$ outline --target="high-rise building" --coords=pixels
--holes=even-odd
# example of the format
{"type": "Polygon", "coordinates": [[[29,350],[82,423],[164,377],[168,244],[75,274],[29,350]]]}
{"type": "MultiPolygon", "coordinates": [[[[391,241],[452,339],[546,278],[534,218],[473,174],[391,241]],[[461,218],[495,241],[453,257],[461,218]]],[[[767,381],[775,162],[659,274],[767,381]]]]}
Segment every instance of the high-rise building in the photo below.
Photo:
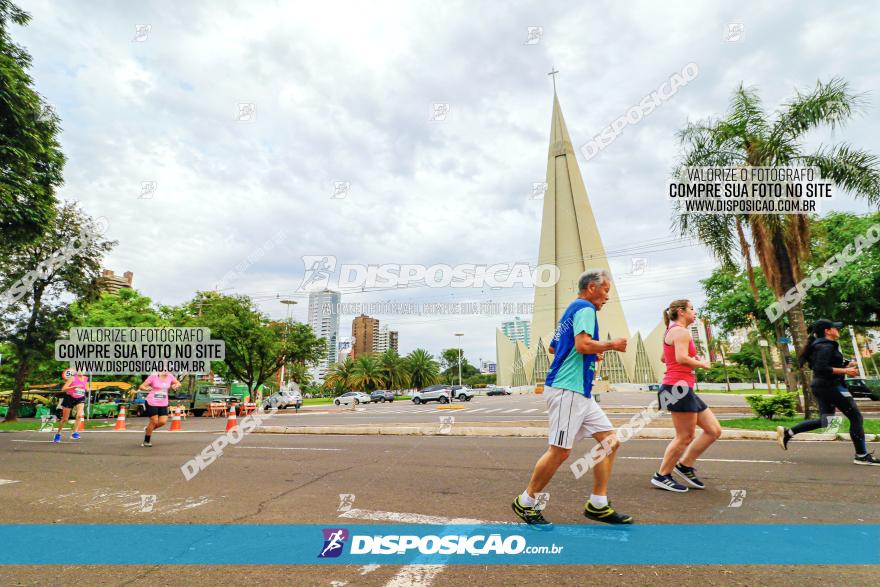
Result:
{"type": "Polygon", "coordinates": [[[351,355],[352,344],[351,343],[351,339],[347,337],[344,337],[339,340],[337,356],[337,362],[342,362],[351,355]]]}
{"type": "Polygon", "coordinates": [[[115,294],[121,289],[126,288],[132,288],[133,273],[127,270],[121,277],[116,275],[113,270],[104,269],[101,275],[98,279],[98,286],[100,291],[115,294]]]}
{"type": "Polygon", "coordinates": [[[316,336],[325,340],[327,344],[327,352],[312,371],[315,381],[322,382],[329,366],[337,361],[339,318],[339,306],[341,293],[326,289],[321,291],[309,292],[308,321],[309,325],[316,336]]]}
{"type": "Polygon", "coordinates": [[[374,338],[373,347],[373,352],[381,353],[389,349],[398,350],[398,332],[389,330],[387,326],[383,326],[378,329],[374,338]]]}
{"type": "Polygon", "coordinates": [[[379,332],[379,320],[362,314],[353,319],[352,324],[352,351],[351,355],[352,359],[356,359],[360,355],[375,352],[375,345],[379,332]]]}
{"type": "Polygon", "coordinates": [[[524,343],[527,347],[531,347],[531,325],[530,321],[520,319],[519,317],[515,317],[513,321],[506,321],[501,324],[502,331],[511,341],[515,343],[519,341],[524,343]]]}

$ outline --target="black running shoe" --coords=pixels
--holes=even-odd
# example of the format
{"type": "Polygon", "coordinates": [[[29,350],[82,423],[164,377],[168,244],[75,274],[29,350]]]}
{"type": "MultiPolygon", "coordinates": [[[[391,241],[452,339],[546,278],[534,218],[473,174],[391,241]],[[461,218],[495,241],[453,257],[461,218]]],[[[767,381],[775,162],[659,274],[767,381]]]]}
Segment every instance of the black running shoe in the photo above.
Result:
{"type": "Polygon", "coordinates": [[[676,482],[671,475],[660,475],[659,473],[655,473],[651,479],[651,483],[656,487],[670,491],[682,493],[688,491],[687,487],[676,482]]]}
{"type": "Polygon", "coordinates": [[[863,456],[855,456],[853,463],[859,465],[880,466],[880,461],[874,457],[873,452],[867,454],[863,456]]]}
{"type": "Polygon", "coordinates": [[[776,434],[777,442],[782,449],[787,451],[787,446],[793,435],[791,434],[789,429],[779,425],[776,429],[776,434]]]}
{"type": "Polygon", "coordinates": [[[512,508],[516,515],[527,524],[532,525],[550,525],[551,523],[544,518],[540,510],[532,506],[532,507],[522,505],[520,501],[520,496],[518,496],[512,504],[512,508]]]}
{"type": "Polygon", "coordinates": [[[584,516],[594,521],[611,524],[632,524],[633,520],[632,516],[622,514],[613,509],[610,503],[603,508],[597,508],[588,500],[585,505],[584,516]]]}
{"type": "Polygon", "coordinates": [[[685,482],[687,484],[696,489],[704,489],[706,484],[696,476],[694,468],[685,466],[680,463],[675,466],[674,472],[678,474],[685,482]]]}

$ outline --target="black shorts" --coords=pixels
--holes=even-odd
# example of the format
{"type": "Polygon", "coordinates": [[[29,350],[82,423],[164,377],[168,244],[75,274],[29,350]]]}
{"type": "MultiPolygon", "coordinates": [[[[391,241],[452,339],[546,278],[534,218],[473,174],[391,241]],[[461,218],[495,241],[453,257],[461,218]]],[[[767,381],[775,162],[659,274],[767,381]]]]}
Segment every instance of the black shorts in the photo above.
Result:
{"type": "Polygon", "coordinates": [[[169,416],[169,410],[168,406],[153,406],[149,404],[145,404],[145,413],[147,417],[158,416],[169,416]]]}
{"type": "Polygon", "coordinates": [[[672,392],[674,385],[662,384],[658,393],[658,398],[661,408],[671,412],[701,412],[709,408],[706,403],[689,387],[686,395],[677,400],[670,403],[664,408],[665,401],[663,397],[663,392],[672,392]]]}
{"type": "Polygon", "coordinates": [[[62,400],[61,405],[62,408],[73,408],[78,405],[85,401],[85,397],[76,398],[70,395],[65,395],[62,400]]]}

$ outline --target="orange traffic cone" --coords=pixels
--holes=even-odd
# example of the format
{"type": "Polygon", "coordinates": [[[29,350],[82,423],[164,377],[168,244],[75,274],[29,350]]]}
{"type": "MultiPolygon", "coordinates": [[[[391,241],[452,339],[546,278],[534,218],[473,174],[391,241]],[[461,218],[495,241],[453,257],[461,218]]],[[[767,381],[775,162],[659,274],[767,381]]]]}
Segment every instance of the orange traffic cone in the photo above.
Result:
{"type": "Polygon", "coordinates": [[[235,405],[234,404],[229,407],[229,411],[226,428],[227,432],[237,427],[237,422],[235,405]]]}
{"type": "Polygon", "coordinates": [[[125,407],[121,405],[114,430],[115,431],[126,431],[126,416],[125,407]]]}
{"type": "Polygon", "coordinates": [[[77,420],[77,421],[74,432],[83,432],[84,430],[84,416],[80,415],[77,420]]]}
{"type": "Polygon", "coordinates": [[[170,431],[181,431],[181,419],[180,410],[179,406],[174,408],[174,412],[172,416],[172,420],[171,424],[170,431]]]}

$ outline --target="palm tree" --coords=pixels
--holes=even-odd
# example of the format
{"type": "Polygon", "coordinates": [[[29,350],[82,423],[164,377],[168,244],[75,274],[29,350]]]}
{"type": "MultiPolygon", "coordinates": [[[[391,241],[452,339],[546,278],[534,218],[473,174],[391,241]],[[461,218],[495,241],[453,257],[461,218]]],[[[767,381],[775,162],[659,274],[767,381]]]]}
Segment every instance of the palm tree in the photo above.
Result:
{"type": "Polygon", "coordinates": [[[414,388],[421,388],[435,383],[439,376],[439,364],[435,361],[433,356],[424,349],[416,349],[405,358],[409,381],[414,388]]]}
{"type": "Polygon", "coordinates": [[[355,366],[354,362],[350,357],[346,357],[344,361],[335,363],[330,366],[325,377],[325,384],[332,386],[337,391],[341,390],[344,392],[352,387],[355,374],[355,366]]]}
{"type": "Polygon", "coordinates": [[[295,362],[290,364],[287,371],[289,379],[303,387],[312,383],[313,379],[304,362],[295,362]]]}
{"type": "Polygon", "coordinates": [[[380,355],[379,359],[380,369],[386,381],[385,385],[391,390],[395,390],[402,389],[408,383],[408,375],[405,360],[399,356],[398,352],[394,349],[389,349],[380,355]]]}
{"type": "MultiPolygon", "coordinates": [[[[823,126],[834,128],[850,119],[861,105],[861,97],[849,92],[847,83],[838,77],[825,84],[819,82],[811,92],[804,94],[798,92],[771,121],[765,113],[756,90],[740,86],[734,94],[728,116],[722,120],[691,123],[678,134],[684,152],[675,175],[684,166],[807,166],[819,168],[824,180],[830,180],[845,190],[872,203],[880,203],[880,160],[876,155],[845,144],[821,148],[811,153],[803,153],[802,139],[807,132],[823,126]]],[[[809,242],[809,220],[802,214],[704,215],[680,214],[674,221],[681,234],[696,237],[709,247],[723,264],[733,264],[737,245],[746,262],[754,296],[757,292],[751,267],[750,249],[746,234],[747,229],[768,285],[779,298],[803,278],[801,263],[807,255],[809,242]]],[[[808,336],[802,303],[798,303],[787,312],[795,348],[802,348],[808,336]]],[[[806,369],[798,369],[806,413],[810,412],[812,406],[806,369]]],[[[780,324],[777,330],[777,343],[780,338],[780,324]]],[[[781,349],[784,357],[788,355],[787,349],[781,349]]]]}
{"type": "Polygon", "coordinates": [[[381,366],[375,355],[371,354],[367,354],[356,357],[354,364],[352,383],[355,388],[364,391],[372,391],[384,386],[386,381],[382,371],[381,366]]]}

